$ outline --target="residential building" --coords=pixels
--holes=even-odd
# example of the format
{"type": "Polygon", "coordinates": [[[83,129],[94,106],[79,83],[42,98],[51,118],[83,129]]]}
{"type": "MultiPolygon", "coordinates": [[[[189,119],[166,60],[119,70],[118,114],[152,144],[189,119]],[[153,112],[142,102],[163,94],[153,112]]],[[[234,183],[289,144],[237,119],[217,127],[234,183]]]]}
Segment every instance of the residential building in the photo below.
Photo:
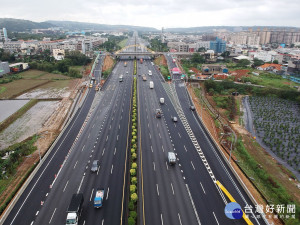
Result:
{"type": "Polygon", "coordinates": [[[277,72],[281,70],[282,65],[278,64],[266,64],[262,65],[256,68],[259,70],[268,71],[270,71],[277,72]]]}
{"type": "Polygon", "coordinates": [[[65,56],[65,50],[63,49],[53,49],[53,56],[55,59],[56,60],[63,60],[65,56]]]}
{"type": "Polygon", "coordinates": [[[227,70],[226,65],[212,64],[203,64],[202,67],[202,74],[205,75],[219,74],[224,73],[228,73],[228,68],[227,70]]]}
{"type": "Polygon", "coordinates": [[[2,28],[1,30],[0,28],[0,42],[4,42],[8,41],[8,37],[6,28],[2,28]]]}
{"type": "Polygon", "coordinates": [[[215,41],[211,41],[210,44],[210,48],[212,51],[213,49],[215,53],[221,53],[225,52],[226,48],[226,41],[221,40],[223,39],[216,38],[216,40],[215,41]]]}
{"type": "Polygon", "coordinates": [[[292,59],[288,61],[288,67],[287,71],[289,72],[296,73],[300,73],[300,60],[298,59],[292,59]]]}
{"type": "Polygon", "coordinates": [[[199,48],[203,48],[208,49],[210,48],[210,41],[199,41],[197,42],[196,43],[196,47],[197,51],[199,48]]]}
{"type": "Polygon", "coordinates": [[[0,60],[0,77],[3,77],[3,75],[9,73],[10,71],[9,65],[8,62],[1,62],[0,60]]]}

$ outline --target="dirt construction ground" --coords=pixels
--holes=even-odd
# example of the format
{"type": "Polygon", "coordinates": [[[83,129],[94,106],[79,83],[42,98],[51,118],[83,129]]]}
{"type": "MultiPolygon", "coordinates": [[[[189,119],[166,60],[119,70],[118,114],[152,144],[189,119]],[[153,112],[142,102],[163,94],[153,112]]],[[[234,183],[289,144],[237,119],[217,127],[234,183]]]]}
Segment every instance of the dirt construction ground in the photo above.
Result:
{"type": "MultiPolygon", "coordinates": [[[[225,156],[229,159],[229,155],[220,144],[219,142],[219,138],[218,134],[220,130],[216,127],[214,121],[206,108],[204,107],[202,112],[203,120],[204,123],[206,127],[215,140],[219,147],[223,152],[225,156]]],[[[231,164],[248,189],[256,200],[258,204],[264,205],[264,207],[266,206],[266,202],[265,201],[260,194],[248,179],[235,163],[231,164]]],[[[200,116],[202,104],[201,105],[199,100],[195,94],[192,87],[188,85],[188,90],[191,96],[197,111],[200,116]]],[[[248,134],[249,135],[248,131],[236,124],[233,127],[237,133],[241,134],[244,138],[244,136],[248,138],[246,142],[251,140],[251,135],[249,140],[248,134]]],[[[283,224],[280,220],[276,219],[277,220],[273,219],[273,215],[269,215],[267,213],[267,217],[270,216],[272,217],[272,219],[268,219],[270,223],[270,224],[274,224],[278,225],[283,224]]]]}

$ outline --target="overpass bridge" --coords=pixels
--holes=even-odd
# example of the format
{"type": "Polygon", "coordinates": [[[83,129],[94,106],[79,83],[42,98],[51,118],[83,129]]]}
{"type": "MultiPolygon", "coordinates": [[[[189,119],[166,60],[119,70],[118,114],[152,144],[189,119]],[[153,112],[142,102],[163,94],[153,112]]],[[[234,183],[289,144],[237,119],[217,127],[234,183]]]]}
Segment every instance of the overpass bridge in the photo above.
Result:
{"type": "MultiPolygon", "coordinates": [[[[131,58],[135,58],[133,59],[144,57],[144,56],[152,58],[156,57],[160,55],[166,54],[166,52],[156,52],[150,49],[143,45],[137,44],[133,45],[130,45],[126,46],[112,54],[118,58],[127,58],[125,57],[131,58]]],[[[167,53],[181,58],[192,56],[193,52],[173,52],[171,53],[167,53]]]]}

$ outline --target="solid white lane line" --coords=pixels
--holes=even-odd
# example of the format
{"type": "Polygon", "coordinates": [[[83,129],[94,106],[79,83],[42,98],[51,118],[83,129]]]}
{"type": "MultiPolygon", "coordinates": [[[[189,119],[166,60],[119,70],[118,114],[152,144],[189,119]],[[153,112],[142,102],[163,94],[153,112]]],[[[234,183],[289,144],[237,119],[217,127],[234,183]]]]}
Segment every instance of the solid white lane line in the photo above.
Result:
{"type": "Polygon", "coordinates": [[[50,219],[49,224],[50,224],[52,220],[57,208],[56,207],[50,219]]]}
{"type": "Polygon", "coordinates": [[[90,202],[91,200],[93,195],[94,189],[93,187],[90,197],[90,202]]]}
{"type": "Polygon", "coordinates": [[[74,170],[78,162],[77,160],[73,168],[74,170]]]}
{"type": "Polygon", "coordinates": [[[120,123],[119,125],[119,130],[120,128],[120,123]]]}
{"type": "Polygon", "coordinates": [[[178,212],[178,216],[180,224],[181,225],[182,225],[180,214],[178,212]]]}
{"type": "Polygon", "coordinates": [[[79,192],[81,187],[85,176],[83,176],[78,189],[77,191],[77,195],[79,192]]]}
{"type": "Polygon", "coordinates": [[[192,161],[191,160],[191,164],[194,170],[195,170],[195,168],[192,161]]]}
{"type": "Polygon", "coordinates": [[[151,148],[152,153],[153,151],[153,150],[152,146],[150,146],[151,148]]]}
{"type": "Polygon", "coordinates": [[[155,162],[153,162],[153,167],[155,172],[155,162]]]}
{"type": "Polygon", "coordinates": [[[66,182],[64,189],[63,188],[63,192],[64,192],[68,184],[69,180],[66,182]]]}
{"type": "Polygon", "coordinates": [[[104,224],[104,219],[102,219],[102,225],[104,224]]]}
{"type": "Polygon", "coordinates": [[[213,213],[213,214],[218,225],[219,225],[219,223],[216,216],[214,212],[213,213]]]}
{"type": "Polygon", "coordinates": [[[172,183],[171,182],[171,186],[173,194],[174,195],[175,195],[174,190],[172,183]]]}
{"type": "Polygon", "coordinates": [[[108,189],[106,197],[106,201],[108,199],[109,193],[109,186],[108,189]]]}
{"type": "Polygon", "coordinates": [[[113,163],[111,169],[111,173],[112,175],[113,167],[113,163]]]}
{"type": "Polygon", "coordinates": [[[149,122],[148,124],[148,129],[149,127],[149,122]]]}
{"type": "Polygon", "coordinates": [[[165,224],[163,222],[163,218],[161,213],[161,221],[162,225],[165,224]]]}
{"type": "Polygon", "coordinates": [[[159,197],[159,191],[158,184],[156,184],[157,189],[157,193],[159,197]]]}
{"type": "Polygon", "coordinates": [[[204,194],[206,194],[206,193],[203,186],[201,182],[200,183],[200,184],[203,190],[204,194]]]}
{"type": "Polygon", "coordinates": [[[37,216],[39,212],[38,210],[35,215],[37,216]]]}

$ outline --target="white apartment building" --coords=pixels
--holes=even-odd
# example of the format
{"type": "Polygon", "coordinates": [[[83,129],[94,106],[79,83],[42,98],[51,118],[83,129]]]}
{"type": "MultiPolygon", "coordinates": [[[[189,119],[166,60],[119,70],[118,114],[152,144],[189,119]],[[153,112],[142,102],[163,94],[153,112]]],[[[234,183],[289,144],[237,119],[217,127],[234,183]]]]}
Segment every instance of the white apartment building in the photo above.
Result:
{"type": "Polygon", "coordinates": [[[196,42],[196,47],[197,49],[202,48],[209,49],[210,47],[210,41],[200,41],[196,42]]]}
{"type": "Polygon", "coordinates": [[[263,60],[265,62],[273,62],[274,60],[278,60],[280,65],[282,62],[282,57],[280,57],[280,56],[277,52],[273,51],[260,51],[256,52],[249,52],[249,56],[251,59],[258,58],[256,59],[263,60]]]}
{"type": "Polygon", "coordinates": [[[53,53],[52,51],[53,55],[53,57],[57,60],[63,60],[65,56],[65,50],[63,49],[53,49],[53,53]]]}

